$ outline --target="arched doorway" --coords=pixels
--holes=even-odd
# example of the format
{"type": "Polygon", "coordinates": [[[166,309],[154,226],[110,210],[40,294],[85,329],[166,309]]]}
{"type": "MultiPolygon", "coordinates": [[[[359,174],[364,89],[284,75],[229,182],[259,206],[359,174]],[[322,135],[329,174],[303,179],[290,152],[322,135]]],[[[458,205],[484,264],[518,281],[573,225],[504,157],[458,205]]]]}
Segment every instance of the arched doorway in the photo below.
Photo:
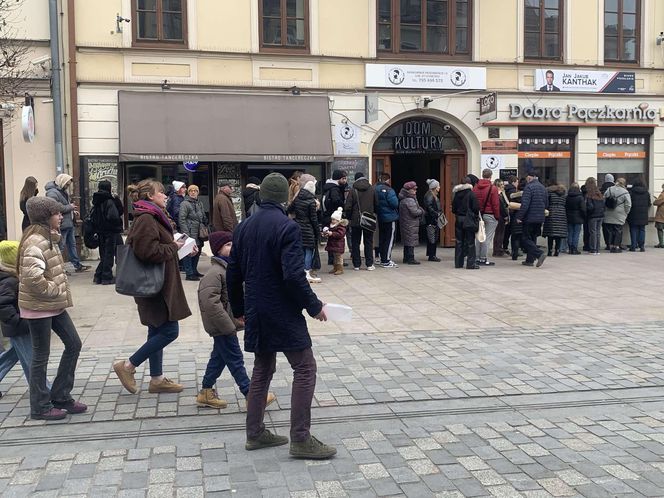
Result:
{"type": "Polygon", "coordinates": [[[454,246],[454,218],[451,211],[453,186],[458,185],[467,173],[467,151],[463,141],[457,132],[449,124],[433,118],[416,116],[403,119],[389,127],[374,143],[372,150],[373,167],[372,167],[374,183],[378,181],[378,176],[384,171],[392,176],[392,185],[397,192],[406,181],[415,180],[418,185],[418,199],[421,203],[427,190],[426,180],[430,178],[438,180],[441,186],[440,195],[442,205],[449,223],[441,232],[441,245],[448,247],[454,246]]]}

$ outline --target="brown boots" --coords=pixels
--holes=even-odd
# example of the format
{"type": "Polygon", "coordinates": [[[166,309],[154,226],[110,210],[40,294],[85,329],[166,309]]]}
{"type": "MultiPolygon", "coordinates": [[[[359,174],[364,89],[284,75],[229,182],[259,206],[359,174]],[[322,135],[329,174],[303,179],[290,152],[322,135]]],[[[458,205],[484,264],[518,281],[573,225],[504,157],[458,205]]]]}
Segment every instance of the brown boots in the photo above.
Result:
{"type": "Polygon", "coordinates": [[[337,265],[335,264],[331,273],[334,275],[342,275],[344,272],[343,268],[343,264],[339,264],[337,265]]]}

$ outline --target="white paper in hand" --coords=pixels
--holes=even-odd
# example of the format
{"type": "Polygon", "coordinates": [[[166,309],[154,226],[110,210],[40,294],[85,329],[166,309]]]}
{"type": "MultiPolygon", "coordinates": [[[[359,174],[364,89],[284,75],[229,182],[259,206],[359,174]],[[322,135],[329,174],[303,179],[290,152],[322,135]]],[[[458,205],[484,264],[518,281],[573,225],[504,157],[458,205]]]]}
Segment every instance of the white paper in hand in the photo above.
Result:
{"type": "Polygon", "coordinates": [[[350,322],[352,319],[352,308],[349,306],[341,304],[327,303],[322,310],[324,310],[328,320],[333,321],[346,322],[350,322]]]}
{"type": "Polygon", "coordinates": [[[184,244],[178,251],[178,257],[180,260],[189,255],[190,255],[196,243],[195,239],[191,238],[184,234],[178,233],[174,233],[174,240],[178,241],[184,238],[184,244]]]}

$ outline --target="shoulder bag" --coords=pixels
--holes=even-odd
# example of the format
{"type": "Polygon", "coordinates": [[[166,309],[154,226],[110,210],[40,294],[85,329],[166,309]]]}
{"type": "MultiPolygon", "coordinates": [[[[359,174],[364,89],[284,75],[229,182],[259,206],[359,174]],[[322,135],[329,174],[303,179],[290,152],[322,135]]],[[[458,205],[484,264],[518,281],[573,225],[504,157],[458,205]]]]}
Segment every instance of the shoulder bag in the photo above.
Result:
{"type": "Polygon", "coordinates": [[[163,288],[165,276],[165,263],[146,263],[140,260],[136,257],[132,248],[128,243],[124,245],[118,245],[116,249],[116,279],[115,288],[117,293],[124,295],[135,297],[151,297],[157,295],[163,288]]]}
{"type": "MultiPolygon", "coordinates": [[[[377,225],[377,218],[375,214],[365,211],[360,211],[360,227],[365,230],[372,232],[375,232],[377,225]]],[[[361,210],[359,199],[359,195],[356,189],[353,189],[357,203],[358,207],[358,211],[361,210]]]]}
{"type": "Polygon", "coordinates": [[[483,214],[486,209],[489,200],[492,193],[494,187],[490,185],[489,191],[485,200],[485,204],[479,214],[479,226],[478,230],[475,235],[478,242],[482,243],[486,241],[486,233],[485,224],[483,218],[483,214]]]}

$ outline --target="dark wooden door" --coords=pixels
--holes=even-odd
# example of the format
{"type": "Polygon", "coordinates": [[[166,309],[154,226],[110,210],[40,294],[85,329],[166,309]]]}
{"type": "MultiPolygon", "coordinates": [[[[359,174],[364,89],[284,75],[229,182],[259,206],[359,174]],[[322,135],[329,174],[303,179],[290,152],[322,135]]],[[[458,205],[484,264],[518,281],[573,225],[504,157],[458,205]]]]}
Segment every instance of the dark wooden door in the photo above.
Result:
{"type": "Polygon", "coordinates": [[[445,247],[454,247],[455,243],[455,232],[454,227],[455,219],[452,210],[452,203],[453,195],[452,191],[455,186],[460,184],[467,173],[466,156],[463,154],[450,154],[441,159],[441,190],[440,192],[441,200],[448,223],[441,231],[441,244],[445,247]]]}

